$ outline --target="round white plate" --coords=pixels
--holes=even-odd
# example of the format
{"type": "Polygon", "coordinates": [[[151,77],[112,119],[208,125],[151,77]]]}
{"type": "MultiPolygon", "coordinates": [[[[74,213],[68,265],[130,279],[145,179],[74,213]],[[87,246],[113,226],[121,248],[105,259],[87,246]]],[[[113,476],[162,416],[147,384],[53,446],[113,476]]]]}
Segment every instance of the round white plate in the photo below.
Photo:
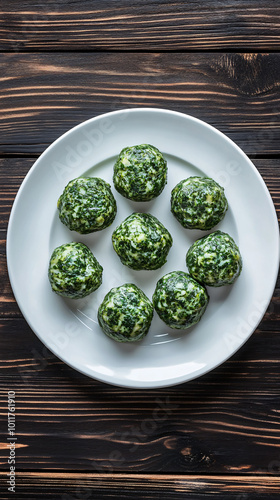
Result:
{"type": "Polygon", "coordinates": [[[7,240],[7,255],[9,275],[16,300],[27,322],[43,343],[63,361],[86,375],[108,383],[126,387],[151,388],[178,384],[198,377],[219,365],[237,351],[253,332],[263,316],[273,293],[279,265],[279,237],[277,219],[270,195],[261,177],[247,156],[229,139],[211,126],[191,116],[163,109],[142,108],[118,111],[99,116],[80,124],[57,139],[37,160],[20,187],[11,212],[7,240]],[[224,186],[229,208],[224,220],[215,228],[229,233],[239,246],[243,259],[243,271],[234,285],[218,288],[208,288],[210,299],[208,307],[200,323],[188,330],[180,331],[169,329],[155,314],[148,334],[143,341],[133,344],[121,344],[105,336],[97,322],[97,310],[105,295],[111,288],[129,281],[137,284],[151,300],[157,280],[166,273],[175,270],[187,271],[185,260],[187,249],[198,238],[208,233],[184,229],[170,212],[170,196],[172,188],[182,179],[193,175],[205,175],[211,177],[224,186]],[[162,151],[168,162],[168,183],[160,196],[149,203],[130,202],[113,189],[118,208],[116,219],[110,227],[100,232],[82,236],[66,228],[59,220],[56,205],[58,199],[68,181],[82,175],[102,177],[112,185],[113,164],[123,147],[142,143],[152,144],[162,151]],[[122,265],[111,244],[111,234],[124,218],[134,211],[145,211],[154,214],[172,234],[174,242],[165,265],[156,271],[134,271],[122,265]],[[95,292],[81,300],[64,299],[52,292],[47,275],[49,259],[53,249],[64,242],[79,241],[87,244],[104,268],[102,286],[95,292]]]}

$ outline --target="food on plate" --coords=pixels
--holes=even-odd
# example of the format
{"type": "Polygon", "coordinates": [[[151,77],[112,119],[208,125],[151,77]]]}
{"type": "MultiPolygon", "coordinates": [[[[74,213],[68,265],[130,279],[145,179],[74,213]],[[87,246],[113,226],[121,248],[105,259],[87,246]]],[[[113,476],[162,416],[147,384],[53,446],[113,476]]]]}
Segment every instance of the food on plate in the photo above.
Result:
{"type": "Polygon", "coordinates": [[[61,222],[67,226],[71,230],[73,230],[81,234],[86,234],[104,229],[112,223],[116,215],[117,209],[116,202],[111,190],[110,185],[101,178],[93,177],[79,177],[72,180],[68,183],[58,201],[57,205],[61,222]]]}
{"type": "Polygon", "coordinates": [[[148,332],[153,316],[153,305],[143,291],[133,284],[128,283],[116,288],[112,288],[107,294],[104,299],[98,310],[98,320],[101,327],[106,335],[119,342],[132,342],[141,340],[148,332]]]}
{"type": "Polygon", "coordinates": [[[162,191],[167,181],[167,163],[162,154],[156,147],[148,144],[142,144],[122,149],[114,166],[114,171],[113,180],[116,190],[125,197],[131,200],[138,201],[148,201],[158,196],[162,191]]]}
{"type": "Polygon", "coordinates": [[[190,275],[185,272],[179,271],[173,271],[162,277],[157,283],[153,298],[153,304],[160,318],[170,327],[176,329],[186,329],[197,323],[203,315],[206,309],[209,300],[207,292],[204,286],[194,280],[190,275]]]}
{"type": "Polygon", "coordinates": [[[189,272],[193,278],[200,282],[210,286],[217,287],[229,284],[233,284],[240,274],[242,267],[242,258],[238,247],[232,237],[221,231],[216,231],[195,241],[187,252],[186,261],[189,272]]]}
{"type": "Polygon", "coordinates": [[[191,229],[209,230],[215,226],[223,219],[228,208],[228,203],[224,193],[224,188],[212,179],[208,177],[203,177],[193,176],[179,182],[173,189],[171,195],[171,211],[183,227],[191,229]]]}
{"type": "Polygon", "coordinates": [[[114,249],[120,258],[123,264],[135,270],[152,270],[160,268],[166,262],[167,256],[173,242],[172,237],[168,231],[156,217],[148,213],[133,213],[124,220],[114,231],[112,237],[112,241],[114,249]]]}
{"type": "Polygon", "coordinates": [[[53,291],[64,297],[73,298],[82,298],[96,290],[102,284],[102,275],[103,269],[88,247],[82,243],[73,242],[64,244],[56,248],[53,252],[50,259],[48,273],[50,283],[53,291]]]}

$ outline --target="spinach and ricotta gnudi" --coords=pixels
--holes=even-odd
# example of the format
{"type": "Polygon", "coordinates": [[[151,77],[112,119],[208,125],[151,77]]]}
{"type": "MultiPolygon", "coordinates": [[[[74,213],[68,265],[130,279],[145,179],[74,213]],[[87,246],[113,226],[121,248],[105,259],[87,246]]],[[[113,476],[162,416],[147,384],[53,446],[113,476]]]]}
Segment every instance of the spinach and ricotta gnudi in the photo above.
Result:
{"type": "Polygon", "coordinates": [[[138,341],[144,338],[148,332],[153,316],[153,305],[143,291],[133,284],[128,283],[116,288],[112,288],[107,294],[104,299],[98,310],[98,321],[103,331],[106,335],[119,342],[131,342],[138,341]]]}
{"type": "Polygon", "coordinates": [[[139,201],[148,201],[156,197],[162,192],[167,181],[167,162],[160,151],[154,146],[147,144],[142,144],[122,149],[114,166],[113,182],[116,189],[119,193],[130,200],[139,201]]]}
{"type": "Polygon", "coordinates": [[[56,248],[53,252],[50,259],[48,271],[49,280],[53,291],[62,296],[76,299],[85,297],[97,289],[102,284],[102,275],[103,269],[88,247],[82,243],[73,242],[64,244],[56,248]]]}
{"type": "Polygon", "coordinates": [[[186,256],[186,261],[189,272],[193,278],[200,282],[210,286],[217,287],[229,284],[233,284],[240,274],[242,267],[242,258],[238,247],[232,237],[226,233],[220,231],[216,231],[195,241],[189,249],[186,256]]]}
{"type": "Polygon", "coordinates": [[[174,329],[186,329],[199,322],[205,311],[209,300],[207,292],[204,286],[197,282],[187,273],[180,271],[173,271],[162,277],[157,283],[153,298],[153,304],[160,318],[170,327],[174,329]]]}
{"type": "Polygon", "coordinates": [[[112,223],[116,215],[117,209],[116,202],[111,190],[110,186],[107,182],[100,178],[94,177],[79,177],[72,180],[68,183],[58,201],[57,205],[61,222],[67,226],[71,230],[73,230],[81,234],[86,234],[104,229],[112,223]]]}
{"type": "Polygon", "coordinates": [[[148,213],[133,213],[124,220],[114,231],[112,237],[112,241],[114,249],[120,258],[123,264],[135,270],[152,270],[160,268],[166,261],[168,253],[172,245],[173,240],[169,232],[159,220],[154,216],[148,213]]]}
{"type": "Polygon", "coordinates": [[[228,208],[228,203],[224,193],[224,188],[212,179],[207,177],[192,176],[179,182],[173,189],[171,195],[171,211],[183,227],[191,229],[209,230],[215,226],[223,219],[228,208]]]}

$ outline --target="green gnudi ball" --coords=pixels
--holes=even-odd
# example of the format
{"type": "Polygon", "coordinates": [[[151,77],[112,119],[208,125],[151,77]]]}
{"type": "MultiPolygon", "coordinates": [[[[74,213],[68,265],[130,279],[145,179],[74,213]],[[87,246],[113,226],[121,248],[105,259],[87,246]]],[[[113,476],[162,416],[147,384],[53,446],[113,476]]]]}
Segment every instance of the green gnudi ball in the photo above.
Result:
{"type": "Polygon", "coordinates": [[[102,284],[102,273],[103,269],[88,247],[82,243],[73,242],[64,244],[56,248],[53,252],[50,259],[48,271],[48,275],[52,290],[63,297],[74,298],[82,298],[88,295],[97,289],[102,284]]]}
{"type": "Polygon", "coordinates": [[[240,274],[242,267],[242,258],[238,247],[232,237],[226,233],[220,231],[216,231],[195,241],[189,249],[186,256],[186,261],[189,272],[193,278],[200,282],[210,286],[217,287],[229,284],[233,284],[240,274]]]}
{"type": "Polygon", "coordinates": [[[148,144],[142,144],[122,149],[114,166],[113,182],[117,191],[125,197],[131,200],[138,201],[149,201],[158,196],[162,191],[167,181],[167,163],[162,154],[156,147],[148,144]]]}
{"type": "Polygon", "coordinates": [[[72,180],[68,183],[58,201],[57,205],[61,222],[67,226],[71,230],[73,230],[81,234],[87,234],[92,232],[99,231],[109,226],[113,221],[116,215],[117,209],[116,202],[111,190],[110,185],[102,179],[97,177],[79,177],[72,180]]]}
{"type": "Polygon", "coordinates": [[[172,238],[169,232],[155,216],[147,213],[133,213],[124,220],[114,231],[112,237],[112,241],[114,249],[120,258],[123,264],[135,270],[152,270],[160,268],[166,261],[168,253],[172,245],[172,238]]]}
{"type": "Polygon", "coordinates": [[[191,229],[209,230],[215,226],[223,219],[228,208],[228,203],[224,193],[224,188],[212,179],[207,177],[192,176],[179,182],[174,188],[171,194],[171,211],[183,227],[191,229]]]}
{"type": "Polygon", "coordinates": [[[150,301],[143,291],[133,284],[128,283],[116,288],[111,289],[104,299],[98,310],[98,321],[104,333],[111,338],[119,342],[132,342],[141,340],[147,335],[153,316],[153,307],[150,301]]]}
{"type": "Polygon", "coordinates": [[[186,329],[199,322],[207,307],[209,298],[205,287],[194,280],[191,276],[184,272],[180,271],[173,271],[162,277],[157,283],[153,298],[153,304],[160,318],[170,327],[176,329],[186,329]]]}

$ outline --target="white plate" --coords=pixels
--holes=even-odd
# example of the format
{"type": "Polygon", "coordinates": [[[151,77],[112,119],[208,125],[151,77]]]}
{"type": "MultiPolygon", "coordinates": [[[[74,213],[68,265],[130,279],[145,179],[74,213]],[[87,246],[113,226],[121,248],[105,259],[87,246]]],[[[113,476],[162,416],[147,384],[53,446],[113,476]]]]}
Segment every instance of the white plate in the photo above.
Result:
{"type": "Polygon", "coordinates": [[[279,265],[279,239],[277,219],[270,195],[261,177],[247,156],[228,138],[206,123],[187,115],[163,109],[144,108],[112,112],[89,120],[75,127],[56,140],[38,159],[24,180],[15,200],[9,222],[7,241],[7,257],[10,280],[18,304],[27,322],[43,343],[63,361],[86,375],[108,383],[126,387],[151,388],[178,384],[198,377],[219,365],[237,351],[253,332],[263,316],[273,293],[279,265]],[[170,330],[155,314],[148,336],[138,344],[120,344],[105,336],[97,322],[97,310],[105,294],[113,287],[128,282],[136,283],[151,299],[157,280],[166,273],[175,270],[187,271],[184,257],[191,243],[206,233],[183,229],[170,212],[170,190],[182,179],[192,175],[208,175],[224,186],[229,205],[229,209],[223,221],[215,228],[229,233],[239,246],[243,259],[243,271],[233,287],[207,288],[211,299],[201,322],[187,331],[170,330]],[[68,181],[81,175],[100,176],[111,184],[114,161],[122,148],[143,143],[153,144],[163,152],[168,162],[168,183],[161,195],[150,203],[130,202],[113,190],[118,206],[117,218],[110,227],[100,232],[82,236],[69,230],[60,222],[56,208],[57,200],[68,181]],[[174,242],[165,265],[157,271],[134,271],[122,265],[111,244],[111,235],[115,227],[133,211],[146,211],[156,215],[172,234],[174,242]],[[52,292],[47,275],[49,259],[54,247],[69,241],[82,241],[88,245],[104,268],[103,283],[98,290],[83,300],[65,300],[52,292]]]}

